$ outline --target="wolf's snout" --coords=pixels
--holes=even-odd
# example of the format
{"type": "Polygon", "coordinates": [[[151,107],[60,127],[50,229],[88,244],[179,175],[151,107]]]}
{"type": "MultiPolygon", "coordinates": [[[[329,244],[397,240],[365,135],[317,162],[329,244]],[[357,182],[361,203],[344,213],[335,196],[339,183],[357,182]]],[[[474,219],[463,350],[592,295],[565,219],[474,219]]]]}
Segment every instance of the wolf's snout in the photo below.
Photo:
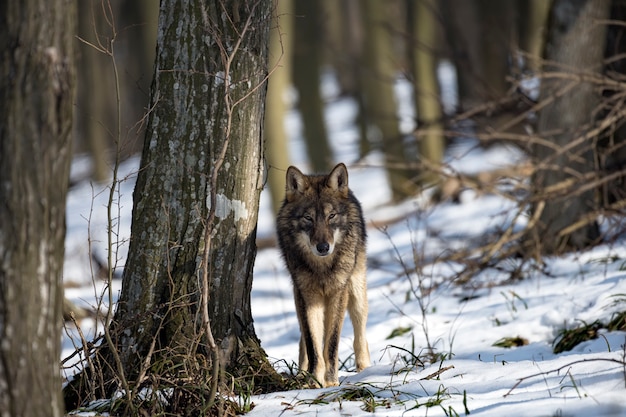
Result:
{"type": "Polygon", "coordinates": [[[329,243],[325,242],[321,242],[316,245],[317,252],[321,255],[323,256],[328,254],[330,247],[329,243]]]}

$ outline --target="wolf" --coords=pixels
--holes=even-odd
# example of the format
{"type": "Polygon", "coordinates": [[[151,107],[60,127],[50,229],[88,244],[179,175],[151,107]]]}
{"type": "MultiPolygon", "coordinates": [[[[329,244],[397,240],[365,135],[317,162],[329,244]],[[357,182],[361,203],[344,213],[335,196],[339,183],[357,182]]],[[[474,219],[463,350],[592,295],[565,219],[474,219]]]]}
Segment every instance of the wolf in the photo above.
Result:
{"type": "Polygon", "coordinates": [[[285,197],[277,215],[277,236],[281,252],[292,280],[296,311],[301,333],[299,352],[299,370],[308,372],[323,387],[338,385],[338,355],[339,341],[346,310],[348,310],[354,329],[354,348],[357,371],[370,367],[370,357],[366,334],[368,307],[366,277],[366,231],[361,206],[348,186],[348,172],[344,163],[340,163],[327,175],[306,175],[294,166],[289,167],[286,174],[286,190],[285,197]]]}

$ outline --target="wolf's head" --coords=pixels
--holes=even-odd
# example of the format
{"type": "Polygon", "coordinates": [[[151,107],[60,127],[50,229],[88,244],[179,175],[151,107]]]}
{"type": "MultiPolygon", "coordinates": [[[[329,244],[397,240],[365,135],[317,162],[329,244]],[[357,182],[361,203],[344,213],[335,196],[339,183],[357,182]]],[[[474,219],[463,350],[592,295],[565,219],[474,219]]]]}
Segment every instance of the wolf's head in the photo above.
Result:
{"type": "Polygon", "coordinates": [[[340,244],[348,227],[350,213],[351,195],[348,185],[348,173],[345,165],[341,162],[327,175],[305,175],[299,170],[292,166],[287,170],[286,179],[286,197],[279,215],[279,221],[288,221],[291,228],[288,232],[292,235],[295,244],[302,249],[307,249],[314,255],[318,257],[325,257],[333,254],[338,244],[340,244]],[[280,219],[281,215],[286,218],[280,219]]]}

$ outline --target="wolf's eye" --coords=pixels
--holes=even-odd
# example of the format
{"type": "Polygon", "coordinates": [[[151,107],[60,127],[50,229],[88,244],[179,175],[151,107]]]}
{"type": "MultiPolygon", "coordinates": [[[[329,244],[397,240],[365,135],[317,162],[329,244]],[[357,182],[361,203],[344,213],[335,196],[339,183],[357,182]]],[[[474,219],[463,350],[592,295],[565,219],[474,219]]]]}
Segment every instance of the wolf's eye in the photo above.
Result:
{"type": "Polygon", "coordinates": [[[304,220],[308,222],[312,222],[313,220],[313,218],[309,215],[307,214],[303,216],[304,220]]]}
{"type": "Polygon", "coordinates": [[[328,217],[329,221],[330,220],[336,217],[336,213],[332,212],[334,213],[330,213],[328,217]]]}

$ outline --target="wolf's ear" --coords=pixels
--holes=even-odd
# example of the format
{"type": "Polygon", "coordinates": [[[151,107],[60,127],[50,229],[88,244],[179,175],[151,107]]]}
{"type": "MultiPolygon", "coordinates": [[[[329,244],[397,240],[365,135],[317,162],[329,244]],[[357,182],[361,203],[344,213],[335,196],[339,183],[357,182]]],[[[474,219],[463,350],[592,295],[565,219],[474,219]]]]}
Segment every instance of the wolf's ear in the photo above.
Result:
{"type": "Polygon", "coordinates": [[[331,172],[328,176],[327,181],[327,186],[334,190],[337,190],[347,195],[348,191],[348,174],[346,166],[342,163],[339,163],[331,172]]]}
{"type": "Polygon", "coordinates": [[[286,176],[286,192],[289,193],[298,192],[302,193],[306,188],[308,184],[307,180],[305,176],[299,169],[294,166],[290,166],[287,171],[286,176]]]}

